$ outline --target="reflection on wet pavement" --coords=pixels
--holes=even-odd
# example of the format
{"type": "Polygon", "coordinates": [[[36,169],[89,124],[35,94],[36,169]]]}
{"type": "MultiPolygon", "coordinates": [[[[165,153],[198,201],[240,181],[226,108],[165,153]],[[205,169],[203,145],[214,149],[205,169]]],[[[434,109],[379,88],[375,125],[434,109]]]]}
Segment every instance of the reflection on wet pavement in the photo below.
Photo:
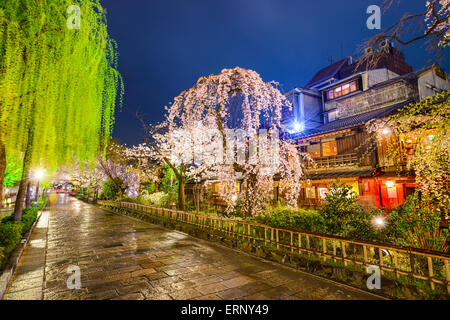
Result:
{"type": "MultiPolygon", "coordinates": [[[[16,273],[26,278],[33,287],[9,291],[5,298],[10,299],[28,298],[33,299],[230,299],[374,299],[371,295],[274,264],[225,247],[194,238],[182,233],[169,230],[145,222],[114,214],[65,195],[59,195],[56,203],[49,209],[48,221],[47,244],[45,262],[41,260],[36,262],[45,272],[45,277],[31,269],[27,272],[20,270],[27,265],[21,264],[16,273]],[[70,276],[67,272],[68,266],[79,266],[81,274],[81,290],[71,290],[67,288],[67,281],[70,276]],[[38,292],[22,298],[19,293],[39,291],[39,277],[41,277],[41,297],[38,292]]],[[[33,241],[27,250],[44,250],[42,237],[33,241]]],[[[11,289],[18,280],[16,276],[11,289]]],[[[23,260],[28,259],[26,253],[23,260]]]]}

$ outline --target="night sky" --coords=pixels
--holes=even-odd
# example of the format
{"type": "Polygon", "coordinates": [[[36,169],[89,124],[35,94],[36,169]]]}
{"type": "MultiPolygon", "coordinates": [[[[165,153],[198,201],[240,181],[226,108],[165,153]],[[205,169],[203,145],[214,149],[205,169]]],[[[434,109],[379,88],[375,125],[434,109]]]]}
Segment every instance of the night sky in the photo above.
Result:
{"type": "MultiPolygon", "coordinates": [[[[358,48],[363,40],[375,34],[377,30],[367,30],[366,21],[369,16],[365,11],[370,4],[380,4],[382,0],[318,0],[314,1],[294,0],[133,0],[102,0],[102,4],[106,8],[110,35],[119,43],[119,70],[124,78],[125,88],[124,107],[117,114],[114,136],[122,143],[137,144],[141,142],[143,132],[135,114],[138,109],[149,123],[163,120],[164,106],[182,91],[192,87],[200,76],[220,73],[223,68],[243,67],[257,71],[265,81],[275,80],[280,83],[282,90],[286,91],[296,86],[304,86],[319,69],[329,64],[328,57],[332,56],[335,61],[349,55],[359,57],[358,48]]],[[[388,27],[406,13],[420,13],[425,7],[425,0],[403,0],[400,5],[396,5],[382,17],[382,28],[388,27]]],[[[407,62],[417,69],[432,62],[421,42],[408,47],[400,48],[406,55],[407,62]]],[[[450,67],[448,56],[441,62],[442,67],[449,73],[450,67]]]]}

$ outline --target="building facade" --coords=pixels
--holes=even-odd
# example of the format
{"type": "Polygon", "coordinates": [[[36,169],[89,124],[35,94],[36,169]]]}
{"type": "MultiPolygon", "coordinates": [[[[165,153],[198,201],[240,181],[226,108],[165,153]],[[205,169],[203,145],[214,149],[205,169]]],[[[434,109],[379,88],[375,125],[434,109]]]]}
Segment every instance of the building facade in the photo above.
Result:
{"type": "Polygon", "coordinates": [[[405,171],[406,158],[413,153],[414,146],[410,140],[400,141],[402,159],[388,159],[386,155],[387,140],[392,138],[388,129],[376,142],[376,148],[369,153],[367,146],[369,135],[364,125],[372,119],[383,118],[395,113],[404,106],[410,103],[419,101],[444,90],[450,90],[450,77],[439,66],[435,65],[415,71],[408,65],[402,52],[389,45],[383,49],[383,56],[376,65],[369,68],[351,57],[347,57],[318,71],[305,87],[294,88],[285,94],[293,105],[293,110],[283,113],[283,122],[289,133],[289,137],[294,139],[302,151],[308,153],[315,161],[306,165],[306,180],[303,185],[299,201],[300,206],[315,207],[323,203],[328,187],[337,179],[350,185],[358,195],[362,204],[390,209],[402,203],[408,195],[413,193],[416,186],[413,173],[405,171]],[[398,165],[405,170],[398,171],[398,165]]]}

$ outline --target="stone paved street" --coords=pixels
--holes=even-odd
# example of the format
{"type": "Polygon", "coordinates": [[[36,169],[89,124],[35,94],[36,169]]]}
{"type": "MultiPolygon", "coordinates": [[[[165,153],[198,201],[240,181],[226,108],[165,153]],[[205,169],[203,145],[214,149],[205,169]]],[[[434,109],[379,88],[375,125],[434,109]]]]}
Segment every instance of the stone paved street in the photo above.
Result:
{"type": "MultiPolygon", "coordinates": [[[[65,195],[59,195],[56,204],[52,205],[48,213],[47,243],[45,261],[41,258],[43,245],[42,234],[37,234],[38,238],[36,244],[41,251],[32,250],[29,246],[17,270],[15,278],[4,298],[9,299],[375,299],[372,295],[343,286],[254,257],[219,245],[194,238],[182,233],[165,229],[159,226],[108,212],[65,195]],[[81,290],[68,290],[66,282],[70,275],[66,272],[69,266],[78,266],[81,271],[81,290]]],[[[47,231],[46,220],[47,216],[43,216],[41,227],[34,232],[47,231]]]]}

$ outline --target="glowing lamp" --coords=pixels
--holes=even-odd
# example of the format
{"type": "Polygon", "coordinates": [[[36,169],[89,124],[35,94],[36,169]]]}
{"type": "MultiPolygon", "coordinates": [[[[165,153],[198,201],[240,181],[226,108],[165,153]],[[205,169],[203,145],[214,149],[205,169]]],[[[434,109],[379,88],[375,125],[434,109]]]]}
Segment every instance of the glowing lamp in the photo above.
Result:
{"type": "Polygon", "coordinates": [[[394,186],[394,182],[392,181],[386,181],[386,183],[385,183],[388,188],[392,188],[394,186]]]}
{"type": "Polygon", "coordinates": [[[232,196],[232,200],[234,203],[237,199],[237,196],[235,195],[232,196]]]}
{"type": "Polygon", "coordinates": [[[304,130],[304,124],[303,122],[299,122],[295,121],[292,125],[292,130],[290,130],[290,133],[295,133],[300,132],[304,130]]]}
{"type": "Polygon", "coordinates": [[[385,218],[381,216],[377,216],[379,217],[374,217],[373,222],[373,223],[376,227],[381,228],[385,226],[386,224],[385,218]]]}
{"type": "Polygon", "coordinates": [[[44,171],[40,169],[39,169],[35,171],[33,175],[34,178],[38,180],[41,180],[44,176],[44,171]]]}
{"type": "Polygon", "coordinates": [[[384,135],[387,135],[391,133],[391,132],[390,128],[387,128],[387,127],[383,129],[382,132],[384,135]]]}

